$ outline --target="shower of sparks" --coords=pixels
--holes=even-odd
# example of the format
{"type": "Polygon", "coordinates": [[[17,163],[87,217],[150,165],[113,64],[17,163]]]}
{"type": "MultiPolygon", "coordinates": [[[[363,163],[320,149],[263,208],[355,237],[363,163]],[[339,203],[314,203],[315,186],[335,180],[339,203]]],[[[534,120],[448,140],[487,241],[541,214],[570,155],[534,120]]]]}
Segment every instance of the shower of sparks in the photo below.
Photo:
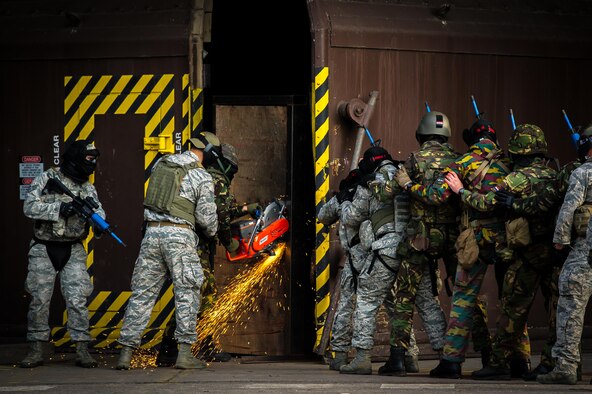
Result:
{"type": "MultiPolygon", "coordinates": [[[[235,276],[222,293],[218,295],[214,305],[205,312],[198,321],[196,328],[198,339],[192,350],[195,355],[199,350],[199,344],[206,343],[206,338],[210,336],[215,344],[218,344],[219,337],[234,327],[233,323],[239,322],[246,313],[253,313],[259,311],[258,297],[268,291],[277,279],[281,285],[282,279],[278,268],[283,256],[286,247],[285,243],[281,243],[276,246],[274,254],[260,260],[251,267],[235,276]]],[[[280,309],[285,309],[285,305],[280,300],[277,304],[280,309]]]]}
{"type": "MultiPolygon", "coordinates": [[[[285,243],[279,243],[274,250],[275,255],[264,258],[237,275],[217,298],[215,304],[205,312],[199,319],[196,327],[198,338],[192,349],[193,354],[197,356],[199,349],[199,344],[205,343],[204,339],[211,335],[214,343],[218,344],[218,338],[229,330],[233,322],[238,322],[245,313],[258,311],[257,299],[259,295],[264,294],[268,291],[275,279],[279,280],[280,286],[283,280],[278,269],[286,247],[285,243]]],[[[153,350],[136,349],[131,360],[131,367],[144,369],[156,367],[157,352],[153,350]]],[[[289,309],[280,299],[276,305],[283,310],[289,309]]],[[[285,293],[283,298],[288,299],[285,293]]]]}

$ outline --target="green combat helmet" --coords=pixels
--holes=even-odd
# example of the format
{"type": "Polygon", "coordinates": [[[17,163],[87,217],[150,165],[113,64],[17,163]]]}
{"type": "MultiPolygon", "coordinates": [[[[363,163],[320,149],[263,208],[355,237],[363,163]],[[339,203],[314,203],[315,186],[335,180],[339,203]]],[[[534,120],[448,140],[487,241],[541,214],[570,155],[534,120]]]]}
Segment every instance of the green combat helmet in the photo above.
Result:
{"type": "Polygon", "coordinates": [[[546,155],[548,150],[548,146],[543,132],[541,128],[535,125],[529,124],[523,124],[517,126],[512,135],[508,144],[508,152],[515,155],[526,155],[541,154],[546,155]]]}
{"type": "Polygon", "coordinates": [[[416,139],[420,136],[439,135],[446,137],[450,137],[451,135],[450,123],[446,115],[440,112],[436,111],[432,111],[424,115],[421,120],[416,131],[416,139]]]}
{"type": "Polygon", "coordinates": [[[205,131],[200,133],[194,137],[189,139],[190,143],[198,149],[202,149],[207,151],[213,147],[220,147],[221,144],[219,138],[214,134],[210,132],[205,131]]]}

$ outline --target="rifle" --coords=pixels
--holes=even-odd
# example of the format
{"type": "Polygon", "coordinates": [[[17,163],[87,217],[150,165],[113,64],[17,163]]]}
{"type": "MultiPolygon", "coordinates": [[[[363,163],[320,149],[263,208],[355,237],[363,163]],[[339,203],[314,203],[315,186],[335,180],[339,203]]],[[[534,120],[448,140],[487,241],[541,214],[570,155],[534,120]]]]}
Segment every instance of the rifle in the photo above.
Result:
{"type": "Polygon", "coordinates": [[[110,225],[94,211],[99,207],[98,203],[90,196],[83,199],[75,195],[57,178],[50,178],[47,183],[47,189],[55,191],[61,194],[65,194],[72,198],[72,204],[76,212],[87,220],[91,220],[94,225],[102,232],[106,232],[117,241],[117,242],[125,247],[126,245],[112,230],[110,225]]]}
{"type": "Polygon", "coordinates": [[[576,148],[577,149],[580,136],[574,128],[571,123],[567,115],[566,111],[562,108],[562,112],[565,120],[571,133],[572,142],[576,148]]]}
{"type": "Polygon", "coordinates": [[[516,129],[516,125],[514,116],[513,111],[512,109],[509,109],[510,118],[512,125],[512,129],[514,130],[516,129]]]}

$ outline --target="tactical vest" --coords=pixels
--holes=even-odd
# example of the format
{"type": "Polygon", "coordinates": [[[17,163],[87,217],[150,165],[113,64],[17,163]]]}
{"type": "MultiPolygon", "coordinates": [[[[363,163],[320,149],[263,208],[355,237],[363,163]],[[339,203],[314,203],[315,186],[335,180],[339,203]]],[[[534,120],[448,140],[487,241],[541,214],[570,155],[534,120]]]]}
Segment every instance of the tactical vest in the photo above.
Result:
{"type": "Polygon", "coordinates": [[[180,196],[180,190],[182,181],[189,171],[200,167],[199,162],[193,162],[183,165],[169,161],[170,155],[163,157],[156,166],[151,174],[144,202],[144,207],[158,213],[162,213],[183,219],[195,226],[195,204],[189,200],[180,196]]]}

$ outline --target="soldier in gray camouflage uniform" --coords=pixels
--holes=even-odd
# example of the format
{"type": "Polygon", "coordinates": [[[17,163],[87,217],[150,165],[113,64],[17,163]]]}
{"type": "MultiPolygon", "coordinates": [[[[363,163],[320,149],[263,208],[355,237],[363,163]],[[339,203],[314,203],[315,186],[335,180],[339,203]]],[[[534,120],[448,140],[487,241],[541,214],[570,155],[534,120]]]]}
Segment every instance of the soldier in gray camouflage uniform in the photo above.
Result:
{"type": "Polygon", "coordinates": [[[318,215],[318,221],[327,226],[332,225],[339,221],[338,234],[342,249],[347,256],[340,276],[340,293],[335,312],[335,319],[331,331],[331,348],[335,355],[329,365],[330,369],[339,371],[340,367],[347,363],[347,354],[351,346],[352,332],[352,319],[354,311],[357,283],[357,279],[365,257],[369,253],[362,246],[358,232],[360,226],[348,226],[341,220],[342,212],[341,206],[344,201],[351,201],[357,187],[357,183],[362,175],[359,168],[351,171],[340,183],[340,192],[334,196],[325,204],[321,208],[318,215]]]}
{"type": "Polygon", "coordinates": [[[557,339],[551,353],[556,360],[554,370],[545,375],[539,375],[536,381],[546,384],[577,384],[577,368],[581,358],[579,349],[582,333],[585,313],[587,304],[592,293],[592,228],[589,220],[592,209],[592,124],[581,132],[578,144],[578,153],[583,164],[571,173],[568,189],[558,216],[553,241],[556,249],[560,250],[566,247],[572,248],[562,268],[559,279],[559,297],[557,309],[557,339]],[[575,239],[571,238],[575,233],[575,239]]]}
{"type": "Polygon", "coordinates": [[[66,305],[68,317],[67,326],[71,338],[76,344],[77,354],[76,365],[87,368],[97,367],[97,363],[88,352],[88,344],[92,339],[89,332],[89,321],[87,305],[87,298],[91,293],[93,288],[86,266],[87,253],[81,242],[88,236],[90,223],[82,216],[76,212],[70,197],[50,187],[53,178],[59,180],[75,195],[83,199],[91,197],[98,205],[95,212],[104,219],[105,214],[98,199],[95,187],[88,180],[95,168],[99,151],[89,141],[74,141],[64,153],[61,167],[49,169],[34,179],[24,202],[24,214],[34,220],[34,236],[30,244],[28,256],[29,262],[25,287],[31,298],[28,315],[28,328],[27,339],[30,343],[29,354],[19,363],[22,368],[32,368],[43,364],[42,343],[49,341],[50,329],[48,323],[50,302],[53,293],[56,276],[59,272],[61,289],[66,305]]]}
{"type": "Polygon", "coordinates": [[[341,367],[339,372],[349,374],[372,374],[370,352],[374,344],[373,340],[378,309],[385,300],[393,285],[399,265],[396,255],[396,248],[403,236],[404,229],[402,217],[398,219],[394,216],[404,213],[396,208],[398,202],[405,202],[407,219],[408,221],[408,198],[402,195],[402,191],[396,183],[394,187],[389,187],[386,182],[393,179],[396,168],[389,153],[382,147],[371,147],[364,153],[364,157],[359,166],[362,171],[367,174],[358,187],[352,202],[344,201],[342,205],[342,220],[345,225],[356,227],[369,218],[372,224],[372,252],[365,260],[359,275],[353,329],[352,345],[356,348],[356,356],[350,363],[341,367]]]}
{"type": "Polygon", "coordinates": [[[118,342],[123,345],[116,369],[130,369],[133,348],[140,346],[142,333],[149,321],[151,311],[164,282],[168,270],[172,278],[174,288],[176,328],[175,338],[180,346],[175,367],[182,369],[205,368],[205,363],[193,357],[191,347],[197,338],[195,329],[197,315],[200,305],[200,291],[204,278],[197,250],[199,240],[195,231],[198,227],[207,238],[215,235],[218,224],[212,178],[202,166],[203,158],[214,146],[203,134],[189,140],[190,148],[185,153],[164,156],[154,166],[144,202],[144,218],[147,223],[146,230],[135,265],[131,284],[132,294],[127,306],[118,342]]]}

